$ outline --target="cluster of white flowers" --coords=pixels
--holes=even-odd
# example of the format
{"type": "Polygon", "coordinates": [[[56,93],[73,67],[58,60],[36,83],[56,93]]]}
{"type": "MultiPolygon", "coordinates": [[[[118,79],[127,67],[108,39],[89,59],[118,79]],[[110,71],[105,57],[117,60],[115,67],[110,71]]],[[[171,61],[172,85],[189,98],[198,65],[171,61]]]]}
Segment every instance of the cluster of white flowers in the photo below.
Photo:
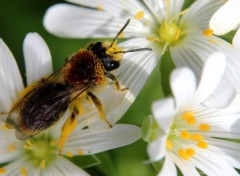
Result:
{"type": "MultiPolygon", "coordinates": [[[[115,90],[112,85],[108,85],[96,95],[101,99],[108,121],[113,124],[113,128],[107,128],[103,121],[99,120],[97,111],[92,104],[83,104],[84,113],[77,121],[77,127],[69,136],[60,154],[57,142],[64,121],[69,114],[68,110],[56,125],[32,138],[22,141],[17,140],[13,130],[6,127],[5,122],[12,105],[18,100],[21,93],[24,89],[23,81],[13,56],[4,42],[0,39],[0,81],[2,89],[0,93],[0,155],[0,163],[8,163],[0,168],[0,175],[19,175],[23,176],[32,175],[89,175],[63,156],[88,155],[97,153],[133,143],[141,137],[141,129],[134,125],[120,124],[116,123],[129,108],[137,96],[151,73],[165,53],[169,51],[176,68],[172,73],[170,79],[170,85],[173,96],[152,103],[152,114],[143,123],[144,138],[148,143],[147,151],[150,163],[164,160],[162,167],[158,172],[158,176],[177,176],[179,171],[185,176],[199,176],[203,173],[209,176],[229,175],[234,176],[240,175],[236,169],[240,169],[240,144],[228,139],[240,139],[240,36],[240,0],[196,0],[185,10],[185,0],[65,0],[68,2],[54,5],[47,10],[43,22],[46,29],[51,33],[59,37],[76,38],[113,38],[129,18],[131,22],[121,34],[126,40],[118,44],[123,49],[150,48],[154,51],[133,52],[125,53],[120,67],[115,72],[121,85],[129,89],[125,92],[120,92],[115,90]],[[238,28],[232,44],[215,35],[222,35],[238,28]]],[[[36,33],[29,33],[25,39],[23,46],[25,59],[27,86],[52,73],[52,65],[50,52],[44,40],[36,33]]]]}

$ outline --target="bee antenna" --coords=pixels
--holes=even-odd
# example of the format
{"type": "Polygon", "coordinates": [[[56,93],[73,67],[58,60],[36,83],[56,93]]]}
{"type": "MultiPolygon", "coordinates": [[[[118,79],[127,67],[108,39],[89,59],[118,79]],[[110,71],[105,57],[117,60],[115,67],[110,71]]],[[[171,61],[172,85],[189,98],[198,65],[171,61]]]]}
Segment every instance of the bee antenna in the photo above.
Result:
{"type": "Polygon", "coordinates": [[[144,51],[152,51],[152,49],[150,48],[137,48],[139,49],[135,49],[124,51],[120,51],[114,52],[114,54],[123,53],[133,52],[144,51]]]}
{"type": "Polygon", "coordinates": [[[125,24],[117,34],[113,40],[110,46],[111,48],[112,46],[119,36],[124,30],[128,25],[130,23],[130,19],[129,18],[125,24]]]}

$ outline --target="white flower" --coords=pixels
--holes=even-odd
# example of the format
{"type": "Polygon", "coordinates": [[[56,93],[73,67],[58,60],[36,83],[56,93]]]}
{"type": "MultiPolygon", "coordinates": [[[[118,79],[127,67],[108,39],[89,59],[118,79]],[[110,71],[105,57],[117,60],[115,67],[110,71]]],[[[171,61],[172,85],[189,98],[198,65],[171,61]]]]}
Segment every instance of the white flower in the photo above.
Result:
{"type": "Polygon", "coordinates": [[[203,105],[204,101],[211,95],[216,88],[224,72],[226,64],[226,57],[220,53],[215,53],[209,57],[204,66],[201,78],[198,84],[192,71],[187,68],[179,68],[173,71],[171,75],[170,82],[174,98],[170,97],[165,99],[154,102],[152,106],[153,117],[155,122],[153,122],[151,132],[147,135],[150,140],[148,147],[148,154],[152,162],[165,158],[163,166],[158,176],[177,176],[176,165],[185,176],[200,176],[199,170],[209,176],[226,175],[239,175],[234,168],[240,168],[240,157],[236,154],[240,152],[240,144],[221,139],[224,138],[240,138],[240,133],[238,129],[239,125],[239,105],[240,101],[239,96],[227,107],[220,109],[209,108],[203,105]]]}
{"type": "Polygon", "coordinates": [[[238,0],[228,0],[224,5],[215,12],[211,19],[209,23],[210,28],[214,31],[214,34],[219,35],[223,35],[233,30],[234,30],[238,29],[232,42],[235,47],[240,48],[240,29],[237,28],[239,28],[240,20],[240,1],[238,0]]]}
{"type": "MultiPolygon", "coordinates": [[[[219,51],[223,52],[227,57],[228,61],[226,73],[220,87],[216,92],[217,96],[212,96],[208,103],[209,107],[216,97],[224,97],[228,96],[230,101],[240,87],[239,64],[240,51],[233,48],[230,44],[219,38],[211,35],[213,31],[208,26],[210,18],[219,7],[224,4],[225,0],[197,0],[187,9],[183,10],[184,0],[144,0],[142,1],[134,0],[67,0],[66,1],[74,4],[68,4],[64,3],[55,5],[49,8],[45,15],[44,22],[45,28],[50,32],[61,37],[79,38],[100,37],[113,37],[119,29],[126,21],[129,18],[131,18],[131,22],[124,32],[124,37],[137,37],[132,39],[131,38],[123,43],[135,47],[142,47],[142,46],[154,48],[154,55],[162,54],[169,48],[173,61],[177,67],[187,66],[193,69],[199,79],[204,62],[209,54],[219,51]],[[83,6],[91,7],[85,9],[83,6]]],[[[153,65],[147,69],[149,74],[156,64],[156,58],[160,58],[159,56],[155,57],[151,56],[147,60],[143,60],[145,64],[149,62],[153,65]]],[[[225,106],[225,102],[219,101],[215,106],[225,106]]],[[[138,61],[135,61],[136,64],[141,64],[142,58],[138,61]]],[[[120,80],[128,87],[128,82],[120,80]]],[[[142,55],[134,53],[137,58],[142,55]]],[[[144,78],[140,77],[142,82],[145,82],[144,78]]],[[[140,81],[136,78],[132,80],[140,81]]],[[[126,57],[123,62],[127,60],[126,57]]],[[[133,91],[135,96],[137,94],[133,91]]]]}
{"type": "MultiPolygon", "coordinates": [[[[140,138],[140,128],[133,125],[127,125],[117,124],[110,128],[85,128],[88,124],[85,120],[80,120],[76,128],[66,141],[62,151],[62,155],[59,154],[59,150],[57,144],[61,130],[61,127],[65,120],[67,114],[54,126],[48,130],[24,141],[17,140],[15,136],[15,130],[6,129],[5,120],[7,115],[12,105],[19,97],[24,88],[21,76],[13,55],[1,38],[0,40],[0,81],[1,85],[0,100],[0,138],[1,142],[0,147],[0,163],[5,165],[0,168],[0,175],[5,175],[9,176],[18,175],[24,176],[39,175],[73,175],[88,175],[88,174],[63,156],[64,155],[71,157],[74,155],[88,155],[108,150],[132,143],[140,138]]],[[[48,47],[42,38],[37,33],[29,33],[25,39],[23,49],[24,47],[24,52],[26,68],[27,82],[28,85],[38,80],[44,76],[51,74],[52,70],[51,56],[48,47]]]]}

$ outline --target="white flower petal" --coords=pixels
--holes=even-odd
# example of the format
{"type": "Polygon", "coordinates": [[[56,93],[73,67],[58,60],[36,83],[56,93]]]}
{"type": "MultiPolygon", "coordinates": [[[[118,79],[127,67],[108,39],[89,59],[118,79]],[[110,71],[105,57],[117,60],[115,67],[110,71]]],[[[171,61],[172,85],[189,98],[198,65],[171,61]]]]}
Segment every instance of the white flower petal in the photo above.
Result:
{"type": "Polygon", "coordinates": [[[148,145],[147,149],[148,155],[149,157],[151,162],[157,161],[162,159],[166,154],[166,140],[167,136],[165,135],[163,135],[161,136],[155,140],[151,141],[148,145]]]}
{"type": "Polygon", "coordinates": [[[186,68],[179,68],[177,69],[176,69],[171,73],[170,82],[172,92],[175,98],[176,104],[176,109],[179,110],[185,107],[186,107],[187,103],[189,103],[189,102],[196,90],[196,79],[193,72],[190,69],[186,68]]]}
{"type": "Polygon", "coordinates": [[[165,133],[168,133],[168,131],[172,123],[172,121],[175,115],[175,106],[173,98],[167,98],[159,101],[155,101],[152,105],[152,111],[153,115],[159,126],[165,133]]]}
{"type": "Polygon", "coordinates": [[[232,43],[234,47],[238,48],[239,50],[240,48],[240,29],[238,29],[234,36],[232,43]]]}
{"type": "MultiPolygon", "coordinates": [[[[240,57],[240,51],[236,49],[231,45],[223,40],[220,39],[213,36],[211,38],[202,36],[199,32],[188,36],[184,41],[184,45],[178,46],[171,48],[171,54],[175,64],[179,67],[186,66],[190,67],[195,73],[198,79],[200,79],[203,66],[210,54],[214,53],[219,52],[223,53],[227,58],[227,67],[222,80],[220,82],[216,93],[211,96],[214,100],[213,96],[222,96],[222,102],[214,102],[216,103],[215,107],[225,106],[231,102],[231,99],[235,92],[232,86],[239,92],[240,82],[240,75],[239,71],[240,63],[239,61],[240,57]],[[220,92],[225,89],[229,92],[228,96],[223,97],[220,92]]],[[[213,106],[215,105],[210,105],[213,106]]]]}
{"type": "Polygon", "coordinates": [[[67,152],[78,153],[79,150],[85,154],[92,154],[101,152],[127,145],[132,143],[139,139],[141,136],[141,131],[139,127],[133,125],[129,125],[117,124],[110,128],[94,129],[76,130],[73,132],[66,142],[65,146],[63,150],[67,152]]]}
{"type": "MultiPolygon", "coordinates": [[[[68,160],[62,157],[57,157],[55,161],[51,167],[50,165],[51,172],[54,176],[57,175],[61,174],[63,176],[89,176],[89,174],[84,171],[80,168],[72,163],[68,160]]],[[[43,174],[44,176],[44,173],[43,174]]]]}
{"type": "Polygon", "coordinates": [[[23,89],[23,84],[21,76],[16,62],[11,52],[2,39],[0,39],[0,83],[1,87],[0,96],[0,112],[8,112],[13,103],[17,98],[19,94],[23,89]]]}
{"type": "MultiPolygon", "coordinates": [[[[79,38],[100,37],[115,37],[116,35],[124,25],[128,21],[126,20],[130,18],[134,15],[127,14],[131,12],[127,9],[120,9],[121,11],[126,10],[120,13],[115,12],[113,13],[109,13],[105,11],[101,11],[90,9],[68,4],[58,4],[49,8],[46,13],[44,19],[44,26],[49,32],[61,37],[79,38]],[[121,14],[125,16],[117,16],[121,14]]],[[[131,20],[130,24],[127,27],[124,31],[124,36],[127,37],[130,35],[135,35],[133,36],[141,35],[144,33],[149,33],[149,27],[145,26],[139,21],[135,20],[131,20]]]]}
{"type": "Polygon", "coordinates": [[[239,11],[240,5],[240,1],[238,0],[229,0],[219,9],[218,9],[212,17],[209,24],[210,28],[214,30],[214,34],[219,35],[223,35],[237,28],[240,23],[240,9],[239,11]]]}
{"type": "Polygon", "coordinates": [[[177,175],[177,170],[175,165],[173,161],[170,156],[167,155],[169,154],[166,154],[165,159],[163,166],[161,170],[158,174],[157,176],[177,176],[178,174],[177,175]]]}
{"type": "Polygon", "coordinates": [[[5,172],[7,173],[3,175],[6,176],[19,176],[21,172],[21,168],[23,168],[27,170],[27,172],[30,168],[28,163],[26,163],[26,158],[21,158],[20,160],[20,158],[16,160],[5,166],[4,165],[4,170],[5,168],[7,172],[5,172]]]}
{"type": "Polygon", "coordinates": [[[214,53],[208,57],[203,68],[202,75],[195,95],[194,97],[196,102],[197,100],[199,104],[200,103],[207,99],[213,92],[217,87],[218,86],[226,67],[226,56],[221,53],[214,53]],[[214,73],[213,71],[214,69],[214,73]]]}
{"type": "Polygon", "coordinates": [[[221,5],[225,3],[225,0],[196,0],[190,7],[188,12],[184,15],[183,16],[182,22],[186,25],[187,25],[187,29],[189,30],[189,27],[195,29],[200,29],[205,30],[203,29],[210,28],[208,26],[210,18],[211,18],[214,13],[221,5]]]}
{"type": "Polygon", "coordinates": [[[183,16],[183,18],[184,24],[188,26],[188,31],[189,29],[189,27],[195,29],[200,29],[205,30],[203,29],[209,28],[208,25],[210,19],[216,10],[220,7],[225,3],[225,0],[216,0],[218,1],[212,0],[203,0],[205,1],[200,0],[196,0],[190,7],[186,15],[183,16]]]}
{"type": "Polygon", "coordinates": [[[202,149],[200,149],[196,147],[194,149],[197,154],[193,157],[192,162],[193,164],[207,175],[209,176],[224,175],[239,176],[239,175],[235,169],[225,160],[218,154],[214,151],[202,149]]]}
{"type": "Polygon", "coordinates": [[[23,47],[25,62],[26,71],[27,79],[27,83],[28,85],[32,83],[37,81],[43,77],[52,73],[52,64],[51,55],[49,49],[47,45],[40,35],[36,33],[28,33],[24,41],[23,47]]]}
{"type": "Polygon", "coordinates": [[[181,171],[183,175],[190,176],[200,176],[200,175],[196,169],[193,163],[189,161],[185,160],[182,159],[175,155],[177,154],[173,153],[169,153],[169,155],[174,162],[181,171]]]}

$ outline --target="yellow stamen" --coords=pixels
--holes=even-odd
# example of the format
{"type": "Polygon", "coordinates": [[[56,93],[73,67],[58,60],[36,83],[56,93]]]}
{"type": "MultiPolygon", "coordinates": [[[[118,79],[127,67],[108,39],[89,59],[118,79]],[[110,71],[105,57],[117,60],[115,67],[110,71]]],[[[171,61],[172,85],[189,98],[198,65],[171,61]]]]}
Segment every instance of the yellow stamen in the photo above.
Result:
{"type": "Polygon", "coordinates": [[[40,166],[42,170],[45,170],[46,166],[46,160],[42,160],[40,166]]]}
{"type": "Polygon", "coordinates": [[[84,152],[81,150],[80,149],[77,153],[79,154],[77,155],[84,155],[84,152]]]}
{"type": "Polygon", "coordinates": [[[65,141],[71,133],[75,128],[77,124],[77,122],[76,118],[71,119],[73,118],[71,116],[69,117],[68,118],[62,128],[61,134],[58,145],[59,149],[59,153],[63,152],[62,151],[62,149],[64,145],[65,141]]]}
{"type": "Polygon", "coordinates": [[[185,160],[189,160],[190,158],[190,157],[187,152],[183,149],[179,149],[178,151],[178,155],[183,159],[185,160]]]}
{"type": "Polygon", "coordinates": [[[200,141],[198,140],[203,140],[203,136],[199,134],[192,134],[191,136],[191,140],[200,141]]]}
{"type": "Polygon", "coordinates": [[[4,174],[8,171],[6,169],[2,168],[0,168],[0,174],[4,174]]]}
{"type": "Polygon", "coordinates": [[[71,152],[67,152],[66,155],[68,157],[73,157],[73,154],[71,152]]]}
{"type": "Polygon", "coordinates": [[[173,145],[171,141],[170,140],[166,140],[166,145],[167,149],[172,150],[173,149],[173,145]]]}
{"type": "Polygon", "coordinates": [[[198,147],[201,148],[205,149],[208,148],[208,143],[204,141],[199,141],[197,144],[198,147]]]}
{"type": "Polygon", "coordinates": [[[151,41],[155,41],[155,37],[151,36],[149,36],[148,35],[147,40],[151,41]]]}
{"type": "Polygon", "coordinates": [[[22,176],[27,176],[27,169],[25,167],[21,167],[20,170],[22,176]]]}
{"type": "Polygon", "coordinates": [[[194,113],[192,112],[186,112],[182,114],[181,118],[184,120],[186,120],[190,118],[194,118],[194,113]]]}
{"type": "Polygon", "coordinates": [[[102,5],[98,5],[97,7],[98,11],[103,11],[103,9],[102,5]]]}
{"type": "Polygon", "coordinates": [[[187,124],[190,125],[196,124],[196,119],[193,117],[189,117],[186,121],[187,124]]]}
{"type": "Polygon", "coordinates": [[[182,132],[181,130],[180,137],[183,139],[190,139],[191,135],[188,131],[184,130],[182,132]]]}
{"type": "Polygon", "coordinates": [[[213,35],[213,32],[215,32],[211,29],[206,29],[201,33],[205,36],[209,36],[208,37],[213,35]]]}
{"type": "Polygon", "coordinates": [[[144,16],[144,11],[140,11],[136,13],[134,17],[136,20],[139,20],[143,18],[144,16]]]}
{"type": "Polygon", "coordinates": [[[186,154],[190,156],[191,157],[195,154],[195,150],[191,148],[187,148],[189,149],[186,149],[186,154]]]}
{"type": "Polygon", "coordinates": [[[200,130],[205,131],[211,130],[211,127],[207,124],[200,124],[199,127],[200,130]]]}

